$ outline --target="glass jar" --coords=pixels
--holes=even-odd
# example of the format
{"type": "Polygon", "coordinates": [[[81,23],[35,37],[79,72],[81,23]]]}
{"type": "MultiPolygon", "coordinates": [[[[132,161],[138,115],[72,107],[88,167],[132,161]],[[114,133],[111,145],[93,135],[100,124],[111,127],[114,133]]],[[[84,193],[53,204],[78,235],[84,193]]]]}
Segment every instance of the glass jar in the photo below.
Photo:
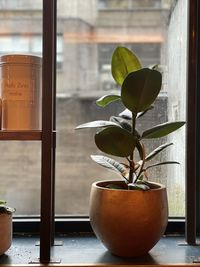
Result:
{"type": "Polygon", "coordinates": [[[27,55],[5,55],[0,57],[0,77],[1,85],[0,92],[1,90],[2,110],[2,121],[1,126],[2,130],[41,130],[41,120],[42,92],[41,88],[42,60],[40,57],[27,55]]]}

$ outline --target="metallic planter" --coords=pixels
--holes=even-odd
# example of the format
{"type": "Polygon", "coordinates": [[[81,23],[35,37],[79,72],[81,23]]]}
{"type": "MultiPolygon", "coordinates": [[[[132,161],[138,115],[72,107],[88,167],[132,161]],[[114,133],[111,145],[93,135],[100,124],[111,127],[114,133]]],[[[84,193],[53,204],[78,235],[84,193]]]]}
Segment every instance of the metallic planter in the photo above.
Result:
{"type": "Polygon", "coordinates": [[[10,247],[12,242],[12,214],[2,213],[4,214],[0,214],[0,255],[4,254],[10,247]]]}
{"type": "MultiPolygon", "coordinates": [[[[153,189],[146,191],[112,189],[104,188],[110,181],[101,181],[93,184],[92,186],[90,198],[90,218],[92,227],[96,235],[108,249],[112,253],[118,256],[127,257],[132,257],[141,256],[149,252],[162,236],[167,226],[168,214],[168,207],[166,189],[162,184],[152,183],[153,189]]],[[[113,182],[117,184],[123,183],[120,181],[113,182]]]]}

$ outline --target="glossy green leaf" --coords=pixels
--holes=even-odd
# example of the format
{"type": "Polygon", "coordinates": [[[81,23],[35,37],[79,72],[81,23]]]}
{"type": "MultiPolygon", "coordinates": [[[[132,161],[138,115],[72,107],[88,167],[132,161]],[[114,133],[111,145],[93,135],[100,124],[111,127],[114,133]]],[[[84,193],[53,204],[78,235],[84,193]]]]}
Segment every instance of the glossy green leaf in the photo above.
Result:
{"type": "Polygon", "coordinates": [[[0,214],[5,214],[3,213],[11,214],[15,212],[15,209],[7,206],[3,204],[0,204],[0,214]]]}
{"type": "Polygon", "coordinates": [[[100,165],[113,171],[114,171],[122,176],[126,179],[127,174],[128,172],[128,168],[124,166],[124,165],[118,162],[117,161],[105,156],[101,155],[91,155],[92,160],[99,164],[100,165]]]}
{"type": "Polygon", "coordinates": [[[124,111],[119,114],[119,116],[125,119],[130,120],[132,119],[132,112],[130,110],[126,109],[124,111]]]}
{"type": "Polygon", "coordinates": [[[154,157],[159,153],[165,149],[166,148],[174,144],[172,143],[168,143],[161,145],[154,150],[148,155],[147,156],[145,159],[145,161],[149,161],[150,160],[154,157]]]}
{"type": "Polygon", "coordinates": [[[76,127],[75,129],[93,128],[99,128],[111,126],[118,126],[118,124],[114,122],[110,121],[99,120],[95,121],[94,121],[82,124],[76,127]]]}
{"type": "Polygon", "coordinates": [[[144,158],[144,149],[141,143],[137,140],[136,143],[136,147],[139,153],[140,159],[143,160],[144,158]]]}
{"type": "Polygon", "coordinates": [[[150,190],[150,187],[148,185],[144,184],[140,183],[142,184],[138,183],[129,183],[128,185],[128,189],[131,190],[140,190],[145,191],[150,190]]]}
{"type": "Polygon", "coordinates": [[[125,47],[117,47],[114,52],[112,56],[112,60],[111,67],[112,75],[116,82],[121,86],[126,76],[131,72],[141,69],[141,64],[139,60],[135,54],[131,51],[125,47]]]}
{"type": "Polygon", "coordinates": [[[112,116],[111,115],[110,121],[111,121],[116,123],[124,129],[130,132],[132,131],[132,126],[130,122],[130,120],[127,120],[120,117],[112,116]]]}
{"type": "Polygon", "coordinates": [[[121,95],[121,99],[126,108],[135,113],[136,113],[144,111],[149,108],[150,105],[154,102],[158,95],[161,89],[162,81],[162,77],[160,73],[160,72],[146,68],[144,68],[137,71],[128,74],[125,79],[122,85],[121,95]]]}
{"type": "Polygon", "coordinates": [[[178,121],[176,122],[169,122],[158,125],[154,127],[143,132],[142,137],[143,138],[147,139],[152,138],[159,138],[167,135],[175,131],[184,125],[186,123],[183,121],[178,121]]]}
{"type": "Polygon", "coordinates": [[[161,162],[151,165],[150,164],[147,168],[146,166],[146,170],[150,169],[150,168],[159,166],[163,165],[174,164],[181,164],[179,162],[175,161],[164,161],[166,162],[161,162]]]}
{"type": "Polygon", "coordinates": [[[159,66],[159,64],[155,64],[148,66],[149,68],[158,70],[159,66]]]}
{"type": "Polygon", "coordinates": [[[111,184],[113,183],[109,184],[105,187],[109,189],[121,190],[125,190],[128,189],[124,186],[122,186],[115,184],[111,184]]]}
{"type": "MultiPolygon", "coordinates": [[[[125,109],[124,111],[119,114],[119,116],[125,119],[130,120],[132,119],[132,113],[129,109],[125,109]]],[[[148,107],[145,111],[141,112],[140,111],[137,115],[137,118],[139,118],[146,114],[148,111],[153,109],[154,107],[155,106],[152,106],[148,107]]]]}
{"type": "Polygon", "coordinates": [[[137,118],[139,118],[146,114],[148,111],[153,109],[154,107],[155,106],[152,106],[148,107],[145,111],[141,112],[140,111],[137,115],[137,118]]]}
{"type": "Polygon", "coordinates": [[[119,95],[105,95],[103,96],[96,101],[96,104],[99,106],[104,107],[111,103],[112,102],[116,101],[121,99],[121,96],[119,95]]]}
{"type": "Polygon", "coordinates": [[[129,156],[133,151],[134,150],[136,141],[133,135],[127,131],[119,127],[113,126],[106,128],[95,135],[95,142],[98,148],[102,151],[108,154],[115,155],[113,156],[125,157],[129,156]]]}

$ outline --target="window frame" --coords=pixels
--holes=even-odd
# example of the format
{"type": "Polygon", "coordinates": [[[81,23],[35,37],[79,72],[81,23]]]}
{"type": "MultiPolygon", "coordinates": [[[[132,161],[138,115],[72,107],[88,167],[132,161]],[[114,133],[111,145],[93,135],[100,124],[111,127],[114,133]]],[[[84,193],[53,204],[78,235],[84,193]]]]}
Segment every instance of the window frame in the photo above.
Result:
{"type": "MultiPolygon", "coordinates": [[[[198,108],[200,105],[200,78],[198,74],[200,70],[200,46],[198,29],[200,29],[200,5],[197,0],[189,0],[189,23],[188,32],[189,36],[188,65],[188,91],[187,102],[187,131],[186,150],[186,154],[189,155],[186,159],[186,194],[187,198],[186,205],[186,219],[182,218],[169,218],[168,228],[167,226],[166,234],[184,234],[186,231],[186,241],[190,244],[194,244],[196,241],[196,232],[198,228],[200,220],[199,204],[200,200],[200,194],[198,190],[200,187],[200,166],[199,162],[200,148],[200,142],[198,139],[200,132],[200,109],[198,108]],[[195,116],[191,116],[192,113],[195,116]],[[192,144],[190,140],[193,140],[192,144]]],[[[55,218],[55,233],[78,232],[92,232],[88,216],[69,216],[59,217],[59,216],[55,218]]],[[[15,216],[13,220],[14,233],[27,233],[36,234],[40,232],[40,216],[15,216]]]]}
{"type": "MultiPolygon", "coordinates": [[[[199,66],[200,58],[200,35],[198,31],[200,24],[200,5],[197,0],[188,0],[189,4],[189,9],[188,13],[189,17],[188,34],[189,49],[188,52],[188,73],[187,106],[187,125],[186,148],[186,182],[186,219],[174,218],[169,218],[166,234],[182,234],[186,233],[186,240],[188,244],[196,244],[196,234],[200,219],[199,204],[200,195],[199,191],[200,183],[200,166],[199,162],[200,148],[200,142],[198,138],[200,131],[200,100],[200,78],[198,74],[200,70],[199,66]]],[[[55,217],[55,223],[52,219],[54,214],[54,197],[55,177],[53,178],[51,173],[47,175],[44,168],[42,171],[48,179],[42,179],[41,194],[41,217],[34,216],[22,217],[18,216],[14,217],[14,233],[20,233],[43,234],[44,229],[48,238],[47,247],[45,247],[46,243],[44,235],[40,241],[41,243],[40,250],[40,258],[41,262],[49,262],[50,258],[50,250],[52,238],[55,233],[80,232],[92,232],[88,216],[76,216],[55,217]]],[[[56,7],[55,9],[56,0],[47,1],[43,0],[43,11],[47,12],[43,26],[46,31],[44,35],[43,50],[43,67],[48,65],[48,72],[43,71],[43,83],[48,81],[48,88],[55,88],[56,82],[55,75],[56,71],[54,61],[55,63],[56,45],[55,38],[56,20],[51,21],[51,17],[56,18],[56,7]],[[51,31],[47,31],[51,26],[55,30],[51,31]]],[[[55,103],[50,99],[46,106],[50,107],[50,114],[54,116],[48,117],[47,121],[43,111],[43,135],[42,133],[43,159],[45,162],[53,160],[51,157],[46,159],[49,149],[49,140],[55,151],[55,116],[52,112],[52,107],[55,111],[55,103]]],[[[55,157],[54,153],[50,152],[50,156],[55,157]]],[[[51,97],[55,96],[55,92],[53,92],[51,97]]],[[[43,106],[46,100],[43,102],[43,106]]]]}
{"type": "MultiPolygon", "coordinates": [[[[55,230],[55,235],[59,234],[74,233],[93,233],[92,226],[91,228],[89,216],[56,216],[55,219],[55,225],[54,232],[55,230]]],[[[17,234],[26,234],[30,235],[30,234],[34,235],[40,233],[40,217],[39,215],[37,216],[18,216],[14,217],[13,222],[13,232],[17,234]]],[[[167,227],[164,235],[169,235],[174,234],[183,235],[185,232],[185,219],[183,218],[173,217],[175,218],[169,218],[167,227]]]]}

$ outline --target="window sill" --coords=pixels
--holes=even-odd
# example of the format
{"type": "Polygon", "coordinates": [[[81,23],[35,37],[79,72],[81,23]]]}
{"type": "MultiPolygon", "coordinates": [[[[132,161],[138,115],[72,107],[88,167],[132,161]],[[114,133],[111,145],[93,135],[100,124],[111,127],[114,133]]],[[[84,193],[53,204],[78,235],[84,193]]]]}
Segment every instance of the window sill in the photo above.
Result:
{"type": "MultiPolygon", "coordinates": [[[[71,235],[60,236],[55,240],[63,241],[63,246],[54,246],[52,249],[52,257],[55,262],[54,266],[59,265],[55,263],[60,261],[61,265],[72,266],[97,266],[118,265],[122,266],[131,265],[137,266],[146,265],[151,266],[155,265],[168,266],[172,265],[181,266],[191,266],[195,265],[200,266],[200,263],[194,264],[195,261],[200,260],[200,246],[187,246],[179,245],[180,242],[184,243],[184,238],[179,236],[173,237],[163,237],[158,243],[150,252],[149,254],[143,257],[132,259],[121,258],[114,256],[108,252],[100,242],[91,234],[69,234],[71,235]]],[[[35,263],[39,254],[39,246],[36,246],[37,237],[19,235],[14,237],[12,246],[5,255],[0,256],[0,265],[5,264],[10,264],[18,266],[29,263],[35,263]]]]}

